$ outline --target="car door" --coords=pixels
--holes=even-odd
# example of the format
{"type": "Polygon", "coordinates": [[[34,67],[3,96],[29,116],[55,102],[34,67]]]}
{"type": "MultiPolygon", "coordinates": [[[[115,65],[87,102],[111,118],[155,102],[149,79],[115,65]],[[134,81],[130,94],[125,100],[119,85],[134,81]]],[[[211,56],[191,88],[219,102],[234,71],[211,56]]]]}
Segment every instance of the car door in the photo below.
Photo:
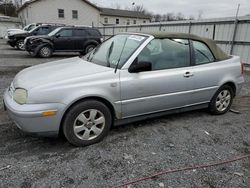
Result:
{"type": "Polygon", "coordinates": [[[196,104],[205,103],[209,102],[218,88],[218,83],[221,77],[221,72],[223,72],[223,67],[219,65],[219,63],[215,61],[214,55],[213,54],[209,48],[205,43],[198,41],[192,41],[193,51],[192,65],[193,64],[191,71],[193,75],[194,83],[194,88],[192,94],[191,101],[189,101],[193,104],[196,104]]]}
{"type": "Polygon", "coordinates": [[[88,35],[85,29],[82,29],[78,28],[80,29],[75,29],[74,32],[74,38],[75,46],[75,50],[82,51],[84,50],[84,44],[86,41],[88,37],[88,35]]]}
{"type": "Polygon", "coordinates": [[[136,59],[134,63],[150,62],[152,65],[152,71],[141,72],[137,73],[131,73],[127,70],[122,70],[120,74],[121,86],[121,91],[122,113],[124,118],[173,109],[183,107],[189,105],[189,100],[191,96],[191,92],[194,83],[192,75],[190,72],[190,48],[188,40],[176,39],[154,39],[143,49],[136,59]]]}
{"type": "Polygon", "coordinates": [[[69,51],[73,49],[74,49],[74,40],[72,40],[73,36],[73,30],[71,29],[64,29],[60,30],[55,36],[54,41],[54,49],[57,51],[69,51]]]}

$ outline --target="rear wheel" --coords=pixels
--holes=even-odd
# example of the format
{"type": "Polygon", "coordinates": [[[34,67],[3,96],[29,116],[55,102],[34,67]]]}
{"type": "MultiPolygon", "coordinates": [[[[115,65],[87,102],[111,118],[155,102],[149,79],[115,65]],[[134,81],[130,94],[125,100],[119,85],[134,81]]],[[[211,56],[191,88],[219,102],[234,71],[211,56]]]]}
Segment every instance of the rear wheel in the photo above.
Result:
{"type": "Polygon", "coordinates": [[[93,44],[91,44],[86,47],[84,53],[85,51],[85,55],[86,54],[90,52],[97,46],[93,44]]]}
{"type": "Polygon", "coordinates": [[[70,143],[76,146],[85,146],[93,144],[101,141],[107,134],[111,126],[112,120],[111,112],[107,106],[100,102],[95,100],[90,100],[79,103],[72,107],[66,115],[62,126],[64,135],[70,143]]]}
{"type": "Polygon", "coordinates": [[[24,40],[18,40],[16,44],[17,49],[21,50],[25,50],[24,45],[24,40]]]}
{"type": "Polygon", "coordinates": [[[45,46],[41,47],[38,53],[40,57],[44,58],[48,58],[51,57],[52,53],[52,48],[49,46],[45,46]]]}
{"type": "Polygon", "coordinates": [[[209,109],[211,113],[216,115],[220,115],[224,114],[229,111],[233,101],[233,91],[231,87],[227,85],[224,85],[216,92],[209,105],[209,109]]]}

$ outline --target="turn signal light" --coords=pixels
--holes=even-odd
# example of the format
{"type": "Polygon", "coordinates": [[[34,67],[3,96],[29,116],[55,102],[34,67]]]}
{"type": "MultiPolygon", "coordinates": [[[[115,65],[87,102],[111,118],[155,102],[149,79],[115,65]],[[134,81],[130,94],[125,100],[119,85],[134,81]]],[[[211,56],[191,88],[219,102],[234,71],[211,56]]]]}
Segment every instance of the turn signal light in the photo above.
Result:
{"type": "Polygon", "coordinates": [[[57,111],[46,111],[41,113],[43,114],[41,115],[46,116],[52,116],[56,115],[57,111]]]}

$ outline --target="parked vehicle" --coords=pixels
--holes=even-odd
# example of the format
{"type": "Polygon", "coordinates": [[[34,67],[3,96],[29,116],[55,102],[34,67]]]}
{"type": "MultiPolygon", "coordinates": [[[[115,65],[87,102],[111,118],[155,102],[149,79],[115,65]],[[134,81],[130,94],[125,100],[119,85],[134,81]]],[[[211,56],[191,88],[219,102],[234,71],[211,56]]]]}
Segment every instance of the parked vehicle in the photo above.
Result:
{"type": "Polygon", "coordinates": [[[238,56],[228,56],[211,40],[188,34],[168,34],[164,33],[146,34],[123,33],[115,36],[107,40],[82,58],[78,57],[57,61],[28,68],[20,72],[14,79],[11,85],[4,94],[4,103],[9,114],[19,128],[28,133],[44,135],[57,135],[61,130],[71,144],[78,146],[85,146],[101,141],[107,134],[112,125],[117,125],[171,113],[203,108],[208,108],[212,114],[220,115],[226,113],[230,108],[234,97],[239,93],[244,81],[243,74],[243,67],[238,56]]]}
{"type": "Polygon", "coordinates": [[[60,24],[44,24],[39,26],[38,26],[27,32],[28,31],[24,31],[21,33],[19,33],[8,36],[8,40],[7,42],[10,46],[15,47],[16,47],[20,50],[24,50],[24,42],[25,38],[30,36],[37,35],[46,35],[55,29],[64,25],[60,24]]]}
{"type": "Polygon", "coordinates": [[[85,54],[89,52],[95,48],[95,47],[101,43],[102,36],[98,30],[94,28],[86,27],[69,26],[67,27],[61,27],[56,29],[50,33],[46,36],[36,36],[28,37],[25,41],[25,49],[33,56],[38,56],[47,58],[51,56],[54,52],[79,52],[83,54],[85,54]]]}
{"type": "Polygon", "coordinates": [[[22,33],[26,31],[27,32],[40,25],[42,24],[40,23],[34,23],[30,24],[26,26],[22,29],[8,29],[7,32],[7,37],[6,38],[8,38],[8,36],[14,35],[15,34],[22,33]]]}

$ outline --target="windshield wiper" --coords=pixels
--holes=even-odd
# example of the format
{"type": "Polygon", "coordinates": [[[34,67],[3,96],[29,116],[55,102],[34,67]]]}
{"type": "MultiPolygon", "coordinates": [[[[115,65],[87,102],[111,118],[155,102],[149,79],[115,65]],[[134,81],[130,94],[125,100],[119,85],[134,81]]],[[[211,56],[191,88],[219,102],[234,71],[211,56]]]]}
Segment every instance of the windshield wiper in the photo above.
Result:
{"type": "Polygon", "coordinates": [[[114,44],[114,42],[113,40],[108,50],[106,58],[107,62],[107,67],[110,67],[110,57],[112,53],[114,44]]]}

